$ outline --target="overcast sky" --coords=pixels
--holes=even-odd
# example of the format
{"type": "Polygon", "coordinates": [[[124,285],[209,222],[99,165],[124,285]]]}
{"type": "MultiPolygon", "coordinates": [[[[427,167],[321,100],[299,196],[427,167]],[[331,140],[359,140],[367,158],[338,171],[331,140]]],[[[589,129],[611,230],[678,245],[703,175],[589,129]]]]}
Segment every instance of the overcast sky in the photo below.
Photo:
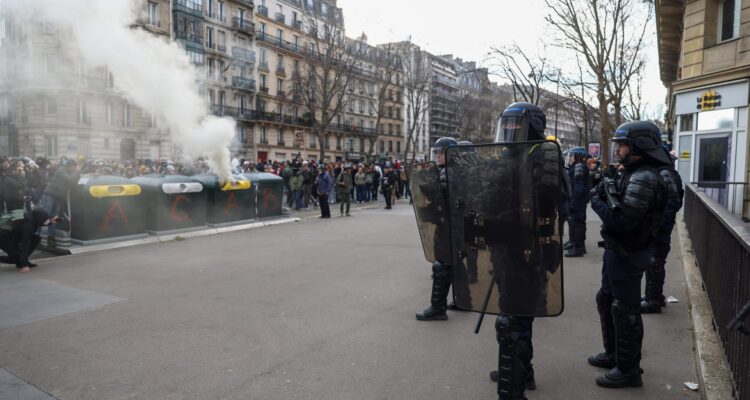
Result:
{"type": "MultiPolygon", "coordinates": [[[[348,36],[355,37],[364,31],[368,37],[368,42],[373,45],[391,41],[405,40],[411,37],[412,42],[434,54],[452,54],[465,60],[483,62],[490,47],[507,45],[516,42],[524,48],[536,53],[538,40],[543,37],[549,45],[553,45],[554,30],[544,22],[546,7],[543,0],[463,0],[456,1],[438,0],[339,0],[338,4],[343,10],[348,36]]],[[[655,22],[651,21],[649,28],[648,64],[644,92],[645,101],[651,109],[664,102],[665,90],[659,78],[658,59],[656,47],[655,22]]]]}

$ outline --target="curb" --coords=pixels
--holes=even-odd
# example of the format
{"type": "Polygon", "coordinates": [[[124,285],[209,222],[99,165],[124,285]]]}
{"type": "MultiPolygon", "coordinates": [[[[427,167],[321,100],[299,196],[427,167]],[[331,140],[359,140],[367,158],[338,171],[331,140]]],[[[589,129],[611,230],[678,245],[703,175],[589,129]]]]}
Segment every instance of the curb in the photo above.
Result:
{"type": "MultiPolygon", "coordinates": [[[[161,243],[190,238],[208,236],[224,233],[246,230],[300,221],[300,218],[291,217],[287,218],[283,218],[222,227],[210,228],[191,231],[175,234],[157,235],[153,235],[143,238],[85,246],[75,245],[65,249],[54,249],[55,253],[61,255],[71,255],[89,253],[136,246],[146,244],[161,243]]],[[[48,251],[44,246],[40,246],[40,249],[48,251]]],[[[45,258],[38,261],[46,260],[45,258]]],[[[54,257],[48,259],[54,259],[54,257]]]]}
{"type": "Polygon", "coordinates": [[[704,290],[702,276],[693,252],[692,244],[682,215],[678,215],[677,225],[680,239],[688,303],[689,316],[692,327],[696,367],[699,379],[701,398],[707,400],[730,400],[735,399],[731,374],[720,338],[714,326],[713,314],[708,297],[704,290]]]}

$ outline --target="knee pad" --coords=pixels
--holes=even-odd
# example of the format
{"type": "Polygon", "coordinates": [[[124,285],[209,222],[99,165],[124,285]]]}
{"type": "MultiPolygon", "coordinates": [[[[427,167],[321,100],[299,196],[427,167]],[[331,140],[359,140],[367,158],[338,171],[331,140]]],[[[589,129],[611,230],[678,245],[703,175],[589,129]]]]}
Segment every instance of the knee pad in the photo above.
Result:
{"type": "Polygon", "coordinates": [[[597,309],[600,315],[605,315],[611,312],[611,308],[613,303],[613,298],[611,293],[605,293],[600,289],[596,295],[596,299],[597,309]]]}

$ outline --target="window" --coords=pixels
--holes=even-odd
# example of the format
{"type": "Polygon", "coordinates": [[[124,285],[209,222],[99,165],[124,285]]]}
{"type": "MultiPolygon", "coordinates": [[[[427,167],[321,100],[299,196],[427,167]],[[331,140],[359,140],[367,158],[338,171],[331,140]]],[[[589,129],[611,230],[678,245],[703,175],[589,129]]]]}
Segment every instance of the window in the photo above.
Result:
{"type": "Polygon", "coordinates": [[[277,69],[280,70],[284,70],[284,59],[283,55],[279,54],[277,56],[277,69]]]}
{"type": "Polygon", "coordinates": [[[260,143],[263,144],[268,144],[268,140],[267,135],[266,128],[265,126],[261,126],[260,129],[260,143]]]}
{"type": "Polygon", "coordinates": [[[283,85],[284,81],[281,79],[277,79],[277,94],[280,95],[284,93],[284,90],[283,85]]]}
{"type": "Polygon", "coordinates": [[[104,138],[104,147],[105,149],[109,149],[110,147],[110,139],[108,138],[104,138]]]}
{"type": "Polygon", "coordinates": [[[55,55],[54,55],[49,54],[44,56],[45,64],[45,72],[50,74],[56,72],[57,61],[55,55]]]}
{"type": "Polygon", "coordinates": [[[694,118],[696,114],[686,114],[688,115],[684,115],[680,116],[680,132],[691,131],[694,129],[693,126],[694,118]]]}
{"type": "Polygon", "coordinates": [[[317,144],[317,140],[315,136],[315,134],[310,133],[308,139],[309,137],[309,147],[312,148],[316,148],[317,144]]]}
{"type": "Polygon", "coordinates": [[[81,100],[79,101],[78,114],[79,123],[86,125],[90,125],[90,120],[87,109],[87,104],[85,101],[81,100]]]}
{"type": "Polygon", "coordinates": [[[214,48],[213,35],[213,28],[211,27],[207,27],[206,30],[206,46],[210,48],[214,48]]]}
{"type": "Polygon", "coordinates": [[[53,114],[57,113],[57,99],[53,97],[52,97],[45,99],[45,113],[48,114],[53,114]]]}
{"type": "Polygon", "coordinates": [[[240,113],[245,113],[245,112],[247,109],[247,102],[246,104],[247,97],[244,95],[240,95],[239,98],[239,103],[240,113]]]}
{"type": "MultiPolygon", "coordinates": [[[[225,13],[224,4],[223,2],[218,2],[218,19],[224,21],[225,17],[225,13]]],[[[243,129],[243,135],[244,133],[244,127],[243,129]]]]}
{"type": "Polygon", "coordinates": [[[129,104],[125,103],[124,102],[123,109],[123,126],[126,127],[130,127],[130,109],[129,104]]]}
{"type": "Polygon", "coordinates": [[[379,145],[380,151],[380,153],[384,153],[385,150],[384,141],[381,140],[379,145]]]}
{"type": "Polygon", "coordinates": [[[278,128],[277,133],[277,144],[282,146],[285,144],[284,139],[284,135],[283,128],[278,128]]]}
{"type": "Polygon", "coordinates": [[[106,119],[107,125],[110,125],[110,127],[113,123],[113,115],[112,104],[108,102],[106,105],[106,119]]]}
{"type": "Polygon", "coordinates": [[[337,136],[336,139],[336,150],[341,150],[342,148],[342,140],[341,136],[337,136]]]}
{"type": "Polygon", "coordinates": [[[260,74],[260,86],[262,91],[265,87],[267,90],[267,76],[263,74],[260,74]]]}
{"type": "Polygon", "coordinates": [[[698,116],[698,126],[697,130],[701,131],[705,130],[724,129],[733,129],[734,113],[735,109],[724,109],[722,110],[718,110],[702,112],[698,116]]]}
{"type": "Polygon", "coordinates": [[[388,144],[388,152],[393,152],[393,141],[390,141],[389,139],[388,144]]]}
{"type": "Polygon", "coordinates": [[[721,41],[732,39],[739,36],[740,18],[741,13],[740,10],[740,0],[720,0],[719,20],[718,18],[719,26],[719,36],[721,41]]]}
{"type": "Polygon", "coordinates": [[[223,31],[218,31],[218,40],[219,50],[221,51],[225,51],[226,49],[226,33],[223,31]]]}
{"type": "Polygon", "coordinates": [[[351,98],[348,102],[348,108],[349,112],[353,112],[354,110],[354,100],[352,99],[351,98]]]}
{"type": "Polygon", "coordinates": [[[401,142],[399,141],[398,140],[396,149],[397,153],[401,153],[401,142]]]}
{"type": "Polygon", "coordinates": [[[260,50],[260,67],[268,69],[268,57],[267,50],[262,48],[260,50]]]}
{"type": "Polygon", "coordinates": [[[90,147],[90,139],[91,138],[82,136],[77,138],[77,141],[78,155],[87,158],[89,158],[91,154],[90,147]]]}
{"type": "Polygon", "coordinates": [[[245,128],[241,126],[237,126],[236,128],[235,141],[237,144],[242,144],[246,143],[246,135],[245,128]]]}
{"type": "Polygon", "coordinates": [[[157,3],[150,1],[148,3],[148,22],[150,25],[157,26],[159,25],[159,14],[158,3],[157,3]]]}
{"type": "Polygon", "coordinates": [[[203,65],[204,63],[204,55],[201,53],[194,51],[190,50],[186,50],[186,53],[193,64],[199,65],[203,65]]]}
{"type": "Polygon", "coordinates": [[[57,136],[47,135],[45,138],[45,145],[46,155],[48,158],[57,157],[58,153],[58,140],[57,136]]]}
{"type": "Polygon", "coordinates": [[[149,158],[152,160],[157,160],[161,158],[160,151],[161,146],[161,142],[159,141],[150,141],[149,144],[149,158]]]}
{"type": "Polygon", "coordinates": [[[398,135],[402,134],[401,133],[401,126],[400,124],[396,124],[395,127],[395,133],[398,135]]]}
{"type": "Polygon", "coordinates": [[[9,116],[9,107],[8,100],[7,96],[0,96],[0,118],[8,118],[9,116]]]}
{"type": "Polygon", "coordinates": [[[282,43],[283,39],[283,30],[281,29],[277,29],[277,36],[279,43],[282,43]]]}
{"type": "Polygon", "coordinates": [[[150,114],[149,117],[150,117],[149,126],[151,128],[157,128],[158,126],[158,119],[155,114],[150,114]]]}

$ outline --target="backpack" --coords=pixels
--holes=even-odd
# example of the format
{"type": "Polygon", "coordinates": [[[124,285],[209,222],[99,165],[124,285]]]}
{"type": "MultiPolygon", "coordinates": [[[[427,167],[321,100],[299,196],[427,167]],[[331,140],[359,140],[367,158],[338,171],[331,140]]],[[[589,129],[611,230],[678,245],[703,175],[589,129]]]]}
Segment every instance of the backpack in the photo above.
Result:
{"type": "Polygon", "coordinates": [[[9,231],[13,229],[16,224],[24,219],[25,213],[23,209],[17,209],[10,212],[6,214],[0,215],[0,230],[5,231],[9,231]]]}

